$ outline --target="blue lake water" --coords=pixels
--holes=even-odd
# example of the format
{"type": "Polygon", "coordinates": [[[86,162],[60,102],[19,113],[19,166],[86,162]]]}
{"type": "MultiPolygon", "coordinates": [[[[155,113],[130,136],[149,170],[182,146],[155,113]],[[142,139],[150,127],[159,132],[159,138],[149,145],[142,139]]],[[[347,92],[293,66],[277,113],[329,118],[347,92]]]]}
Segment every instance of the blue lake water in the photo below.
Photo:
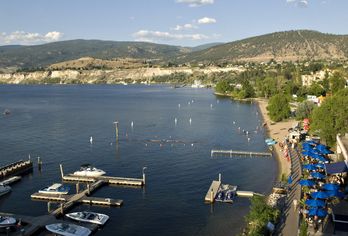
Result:
{"type": "Polygon", "coordinates": [[[31,201],[30,195],[39,189],[55,182],[60,182],[59,163],[63,164],[66,174],[75,171],[81,164],[89,163],[106,171],[109,176],[135,177],[140,178],[142,174],[142,168],[146,165],[146,188],[131,188],[106,186],[96,191],[93,196],[123,199],[125,204],[120,208],[108,208],[80,205],[72,210],[91,210],[110,215],[110,221],[95,235],[234,235],[240,232],[249,208],[249,199],[239,197],[234,204],[204,204],[204,197],[212,181],[221,173],[223,182],[238,185],[239,189],[266,193],[270,190],[275,179],[277,166],[274,158],[248,158],[210,157],[211,149],[216,148],[255,151],[267,151],[263,131],[259,129],[261,116],[256,105],[248,103],[242,103],[215,97],[210,89],[196,89],[186,88],[174,89],[169,86],[142,86],[100,85],[38,86],[0,85],[0,165],[27,158],[29,154],[34,161],[38,156],[44,161],[41,173],[34,165],[34,172],[13,186],[13,191],[0,199],[0,211],[29,215],[40,215],[47,214],[47,205],[43,202],[31,201]],[[115,144],[115,128],[113,121],[119,121],[119,144],[115,144]],[[11,114],[7,116],[1,115],[4,109],[11,109],[11,114]],[[249,132],[248,136],[243,133],[243,129],[249,132]],[[150,140],[164,140],[160,143],[150,140]],[[93,137],[93,145],[88,141],[93,137]],[[166,140],[177,140],[172,142],[166,140]]]}

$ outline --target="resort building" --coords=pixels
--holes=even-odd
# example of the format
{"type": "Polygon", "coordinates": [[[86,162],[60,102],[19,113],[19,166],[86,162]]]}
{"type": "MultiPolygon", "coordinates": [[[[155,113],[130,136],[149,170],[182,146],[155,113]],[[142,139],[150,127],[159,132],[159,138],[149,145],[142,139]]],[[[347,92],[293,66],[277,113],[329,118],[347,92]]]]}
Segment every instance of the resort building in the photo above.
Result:
{"type": "Polygon", "coordinates": [[[336,137],[337,143],[337,155],[339,156],[343,156],[344,159],[347,163],[348,161],[348,133],[344,134],[346,135],[342,135],[338,134],[336,137]]]}
{"type": "Polygon", "coordinates": [[[324,71],[319,71],[315,73],[311,73],[310,75],[301,75],[302,85],[305,86],[309,87],[310,86],[314,83],[324,80],[324,78],[330,76],[332,73],[330,71],[326,70],[324,71]]]}

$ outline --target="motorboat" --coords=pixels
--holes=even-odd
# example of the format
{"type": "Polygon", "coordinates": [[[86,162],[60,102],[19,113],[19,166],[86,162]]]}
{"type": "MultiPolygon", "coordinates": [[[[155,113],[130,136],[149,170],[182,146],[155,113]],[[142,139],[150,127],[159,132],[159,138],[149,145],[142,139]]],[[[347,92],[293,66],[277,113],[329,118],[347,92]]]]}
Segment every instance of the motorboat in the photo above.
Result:
{"type": "Polygon", "coordinates": [[[1,216],[0,214],[0,228],[4,228],[15,225],[16,223],[16,219],[12,217],[6,216],[1,216]]]}
{"type": "Polygon", "coordinates": [[[227,184],[221,184],[217,195],[215,200],[217,201],[229,203],[233,203],[233,199],[235,198],[237,189],[237,186],[235,186],[227,184]]]}
{"type": "Polygon", "coordinates": [[[50,194],[68,194],[68,193],[70,189],[70,188],[59,183],[56,183],[52,185],[44,188],[38,191],[39,193],[50,194]]]}
{"type": "Polygon", "coordinates": [[[0,196],[4,195],[10,192],[11,191],[11,187],[7,185],[1,184],[0,185],[0,196]]]}
{"type": "Polygon", "coordinates": [[[98,169],[88,164],[84,165],[82,165],[79,171],[75,171],[73,174],[73,175],[80,176],[97,177],[106,174],[104,173],[107,173],[100,169],[98,169]]]}
{"type": "Polygon", "coordinates": [[[81,222],[85,222],[92,223],[100,225],[104,225],[109,218],[107,215],[93,212],[84,211],[82,212],[75,212],[66,214],[66,216],[74,220],[81,222]]]}
{"type": "Polygon", "coordinates": [[[87,236],[91,234],[91,230],[85,227],[80,226],[73,224],[61,223],[58,223],[54,224],[46,225],[45,228],[49,231],[53,233],[58,235],[69,236],[87,236]]]}

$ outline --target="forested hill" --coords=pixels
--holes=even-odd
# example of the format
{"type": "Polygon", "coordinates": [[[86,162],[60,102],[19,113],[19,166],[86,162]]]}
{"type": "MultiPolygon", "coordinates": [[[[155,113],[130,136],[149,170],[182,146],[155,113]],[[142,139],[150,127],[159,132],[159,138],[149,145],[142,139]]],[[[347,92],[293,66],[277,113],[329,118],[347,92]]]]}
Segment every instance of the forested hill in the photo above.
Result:
{"type": "Polygon", "coordinates": [[[127,57],[128,58],[151,59],[164,60],[175,57],[183,53],[191,52],[191,49],[183,47],[159,44],[143,42],[121,42],[113,41],[91,40],[70,40],[32,46],[0,46],[0,67],[15,66],[29,68],[43,67],[55,63],[70,60],[78,59],[82,57],[90,57],[102,59],[123,58],[127,57]]]}
{"type": "Polygon", "coordinates": [[[290,31],[273,33],[249,38],[220,45],[203,50],[186,54],[178,58],[178,61],[183,62],[199,62],[236,61],[269,61],[270,59],[274,59],[278,61],[290,61],[314,59],[348,59],[348,35],[340,35],[326,34],[315,31],[303,30],[298,30],[296,31],[290,31]]]}
{"type": "Polygon", "coordinates": [[[125,42],[94,40],[71,40],[32,46],[22,46],[18,45],[10,46],[0,46],[0,68],[8,67],[29,68],[45,67],[52,64],[65,61],[78,59],[82,57],[90,57],[100,59],[128,58],[149,59],[166,63],[171,62],[184,63],[188,62],[192,63],[197,62],[213,63],[237,61],[254,61],[259,62],[274,59],[278,61],[286,61],[331,59],[348,60],[348,35],[340,35],[326,34],[314,31],[304,30],[280,32],[258,36],[223,44],[215,43],[203,45],[196,47],[184,47],[144,42],[125,42]]]}

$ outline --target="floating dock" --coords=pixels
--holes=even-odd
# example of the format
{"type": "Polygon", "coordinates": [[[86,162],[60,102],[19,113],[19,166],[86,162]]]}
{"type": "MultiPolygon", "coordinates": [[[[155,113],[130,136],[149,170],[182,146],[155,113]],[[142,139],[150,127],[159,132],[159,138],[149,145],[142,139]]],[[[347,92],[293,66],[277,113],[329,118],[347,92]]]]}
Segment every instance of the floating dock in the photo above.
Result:
{"type": "Polygon", "coordinates": [[[25,161],[24,160],[20,160],[9,164],[4,166],[0,167],[0,179],[15,175],[19,175],[24,173],[27,172],[32,171],[33,167],[33,164],[31,160],[30,159],[25,161]]]}
{"type": "Polygon", "coordinates": [[[232,157],[272,157],[272,153],[268,152],[254,152],[244,151],[226,150],[220,150],[215,149],[211,150],[211,157],[213,157],[218,154],[227,156],[232,157]]]}
{"type": "Polygon", "coordinates": [[[213,180],[209,188],[205,197],[205,201],[208,202],[209,202],[213,203],[215,200],[216,195],[220,187],[221,183],[220,181],[214,180],[213,180]]]}
{"type": "Polygon", "coordinates": [[[64,175],[64,173],[62,165],[60,165],[61,176],[63,181],[66,182],[76,182],[80,183],[81,182],[89,183],[93,183],[97,181],[103,181],[103,182],[108,184],[115,185],[141,186],[145,185],[145,173],[143,173],[143,178],[128,178],[122,177],[102,176],[91,177],[87,176],[77,176],[72,174],[64,175]]]}
{"type": "Polygon", "coordinates": [[[253,197],[254,195],[261,196],[265,196],[262,194],[251,191],[236,191],[236,195],[240,197],[253,197]]]}

